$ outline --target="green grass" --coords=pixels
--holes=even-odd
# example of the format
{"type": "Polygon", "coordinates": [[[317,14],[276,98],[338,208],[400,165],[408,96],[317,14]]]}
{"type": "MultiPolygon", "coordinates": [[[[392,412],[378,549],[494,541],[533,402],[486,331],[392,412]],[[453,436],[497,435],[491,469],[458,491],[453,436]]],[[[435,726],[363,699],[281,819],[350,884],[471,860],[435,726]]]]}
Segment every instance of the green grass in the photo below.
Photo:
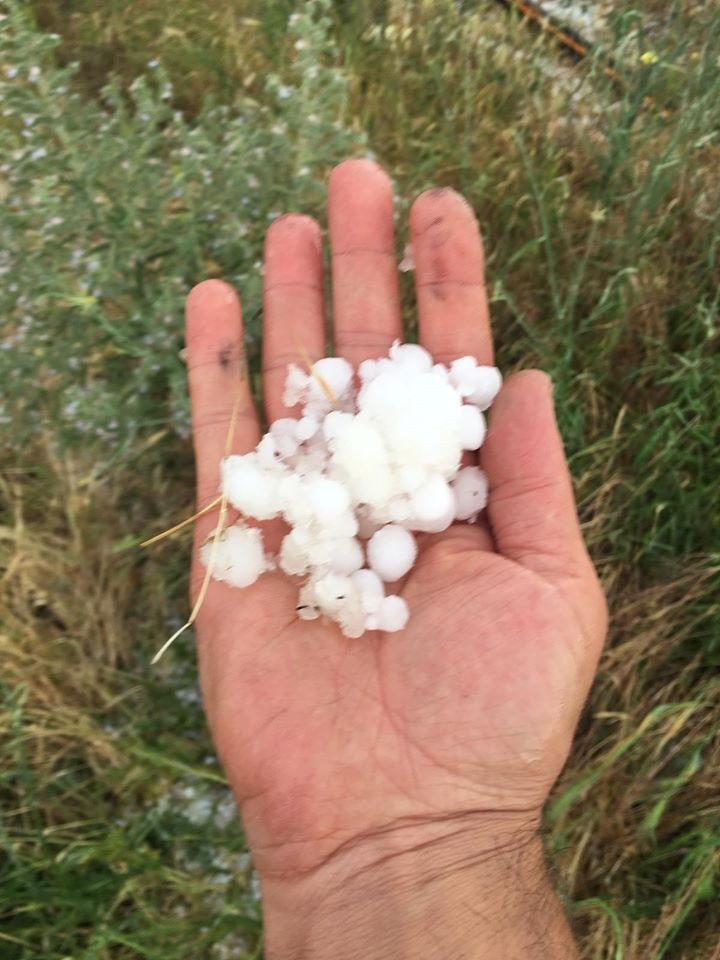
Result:
{"type": "MultiPolygon", "coordinates": [[[[621,92],[598,64],[572,65],[551,43],[490,2],[333,3],[325,25],[308,17],[286,31],[295,2],[144,0],[1,5],[0,70],[4,113],[0,114],[1,288],[0,420],[5,424],[0,539],[0,641],[3,663],[0,755],[0,955],[15,960],[253,957],[260,952],[259,910],[242,841],[203,723],[189,640],[150,673],[149,655],[185,616],[186,540],[143,555],[137,541],[191,511],[192,480],[181,342],[182,294],[201,277],[221,274],[242,288],[252,358],[257,358],[260,313],[258,260],[267,219],[287,208],[323,215],[323,183],[329,167],[344,155],[372,150],[395,178],[401,212],[417,190],[448,182],[469,196],[483,227],[499,360],[504,369],[536,363],[551,372],[586,535],[609,593],[612,633],[570,762],[547,809],[547,843],[585,955],[593,960],[709,960],[719,935],[718,668],[720,661],[718,514],[720,154],[720,19],[710,4],[615,4],[601,34],[624,78],[621,92]],[[19,15],[32,7],[41,27],[19,15]],[[641,63],[649,48],[659,61],[641,63]]],[[[412,332],[411,277],[402,278],[412,332]]]]}

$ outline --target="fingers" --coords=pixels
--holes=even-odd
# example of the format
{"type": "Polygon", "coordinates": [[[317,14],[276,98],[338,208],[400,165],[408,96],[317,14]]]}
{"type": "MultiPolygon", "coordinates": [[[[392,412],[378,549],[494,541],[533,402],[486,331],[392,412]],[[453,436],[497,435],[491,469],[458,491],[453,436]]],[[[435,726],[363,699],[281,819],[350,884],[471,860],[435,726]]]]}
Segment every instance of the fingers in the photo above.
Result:
{"type": "Polygon", "coordinates": [[[225,454],[229,426],[236,403],[237,407],[232,447],[233,452],[247,452],[258,443],[259,427],[251,395],[244,359],[241,309],[237,295],[230,286],[221,281],[213,279],[202,282],[192,289],[186,301],[186,342],[197,480],[198,506],[202,508],[219,494],[220,461],[225,454]]]}
{"type": "Polygon", "coordinates": [[[307,361],[314,361],[325,355],[322,241],[320,227],[311,217],[289,214],[275,221],[268,230],[265,242],[263,286],[264,316],[263,359],[263,382],[265,409],[269,422],[289,413],[281,400],[289,362],[303,367],[307,361]]]}
{"type": "Polygon", "coordinates": [[[437,361],[446,363],[462,355],[474,355],[480,364],[492,363],[493,351],[486,292],[484,284],[484,261],[481,239],[473,211],[461,195],[448,188],[437,188],[423,193],[413,203],[410,214],[410,232],[415,268],[415,281],[421,342],[437,361]]]}
{"type": "Polygon", "coordinates": [[[393,219],[392,187],[387,174],[372,161],[356,159],[344,162],[333,170],[329,181],[328,213],[332,260],[333,305],[335,352],[355,365],[364,359],[381,355],[402,332],[393,219]]]}
{"type": "MultiPolygon", "coordinates": [[[[593,568],[585,548],[575,507],[571,481],[554,415],[551,381],[543,372],[530,370],[513,375],[506,381],[491,410],[488,434],[481,453],[482,465],[489,479],[488,514],[498,551],[503,555],[567,589],[591,608],[603,603],[593,568]]],[[[601,617],[599,607],[594,613],[601,617]]]]}

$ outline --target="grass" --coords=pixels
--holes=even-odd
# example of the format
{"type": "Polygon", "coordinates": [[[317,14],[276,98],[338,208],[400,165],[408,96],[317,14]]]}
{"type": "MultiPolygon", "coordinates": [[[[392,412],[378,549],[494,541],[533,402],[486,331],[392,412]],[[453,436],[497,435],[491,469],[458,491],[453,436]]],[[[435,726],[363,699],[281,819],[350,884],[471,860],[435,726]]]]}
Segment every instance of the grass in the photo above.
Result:
{"type": "MultiPolygon", "coordinates": [[[[80,70],[42,91],[22,73],[0,121],[0,137],[20,150],[24,116],[34,115],[32,149],[49,146],[49,156],[0,169],[5,286],[4,416],[13,413],[15,445],[4,447],[0,547],[0,638],[3,660],[0,754],[0,954],[16,960],[254,957],[260,952],[259,910],[241,836],[202,721],[189,641],[150,674],[146,666],[159,641],[185,619],[185,547],[175,543],[142,555],[136,542],[191,511],[193,470],[187,444],[180,331],[182,292],[204,275],[225,275],[242,286],[253,339],[260,323],[256,263],[265,221],[277,209],[294,206],[322,216],[322,177],[340,154],[370,148],[394,176],[403,211],[414,193],[432,183],[450,183],[468,195],[482,223],[501,366],[538,364],[551,372],[587,539],[606,584],[613,615],[611,637],[569,764],[547,810],[547,843],[585,955],[594,960],[706,960],[717,955],[720,805],[717,801],[720,633],[717,489],[720,364],[718,360],[720,20],[709,4],[613,4],[601,34],[625,80],[621,91],[597,64],[572,64],[550,42],[491,3],[334,3],[327,28],[305,25],[310,51],[297,52],[285,25],[296,3],[141,0],[66,3],[32,0],[40,28],[61,35],[49,58],[80,70]],[[242,143],[221,112],[208,113],[207,96],[246,118],[242,143]],[[313,55],[320,73],[315,87],[297,77],[297,59],[313,55]],[[72,433],[73,403],[86,403],[88,430],[72,433]],[[173,85],[168,101],[152,93],[159,68],[173,85]],[[68,120],[53,118],[54,104],[77,95],[68,120]],[[115,100],[104,108],[101,89],[117,77],[115,100]],[[282,113],[286,85],[292,88],[292,110],[282,113]],[[658,62],[639,59],[650,48],[658,62]]],[[[28,71],[45,54],[39,31],[28,26],[11,55],[28,71]]],[[[411,278],[402,280],[412,330],[411,278]]]]}

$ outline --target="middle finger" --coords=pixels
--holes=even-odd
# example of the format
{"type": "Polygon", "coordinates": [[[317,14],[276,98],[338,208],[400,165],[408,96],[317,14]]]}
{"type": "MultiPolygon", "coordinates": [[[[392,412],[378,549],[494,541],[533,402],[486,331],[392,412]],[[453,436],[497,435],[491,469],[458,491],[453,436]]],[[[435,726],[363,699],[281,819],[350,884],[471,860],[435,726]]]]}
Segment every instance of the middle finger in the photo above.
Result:
{"type": "Polygon", "coordinates": [[[383,355],[395,339],[402,338],[402,327],[394,232],[392,187],[388,175],[374,162],[362,158],[342,162],[332,171],[329,184],[328,213],[332,261],[332,271],[335,353],[356,365],[364,359],[383,355]]]}

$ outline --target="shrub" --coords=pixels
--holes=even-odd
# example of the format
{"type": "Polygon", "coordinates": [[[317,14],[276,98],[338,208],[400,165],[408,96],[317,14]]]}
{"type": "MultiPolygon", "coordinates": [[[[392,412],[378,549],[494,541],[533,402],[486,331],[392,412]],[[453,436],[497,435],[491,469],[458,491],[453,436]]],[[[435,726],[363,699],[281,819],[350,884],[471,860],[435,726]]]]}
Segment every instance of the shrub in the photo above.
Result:
{"type": "Polygon", "coordinates": [[[80,440],[106,452],[122,452],[137,434],[169,425],[184,435],[189,427],[182,357],[182,298],[192,284],[207,276],[222,275],[243,289],[249,338],[256,339],[260,273],[257,256],[266,224],[285,209],[320,210],[327,167],[364,146],[363,136],[345,125],[346,81],[335,60],[329,35],[328,0],[313,0],[288,19],[287,33],[289,60],[286,72],[266,76],[262,100],[240,94],[231,106],[209,98],[192,123],[174,104],[173,88],[161,64],[153,60],[126,92],[116,80],[104,87],[99,101],[85,100],[71,88],[76,65],[56,65],[57,35],[40,34],[20,2],[7,4],[0,45],[1,149],[6,159],[0,168],[4,204],[0,216],[0,302],[4,340],[0,361],[0,423],[12,422],[15,443],[53,423],[60,446],[80,440]]]}

